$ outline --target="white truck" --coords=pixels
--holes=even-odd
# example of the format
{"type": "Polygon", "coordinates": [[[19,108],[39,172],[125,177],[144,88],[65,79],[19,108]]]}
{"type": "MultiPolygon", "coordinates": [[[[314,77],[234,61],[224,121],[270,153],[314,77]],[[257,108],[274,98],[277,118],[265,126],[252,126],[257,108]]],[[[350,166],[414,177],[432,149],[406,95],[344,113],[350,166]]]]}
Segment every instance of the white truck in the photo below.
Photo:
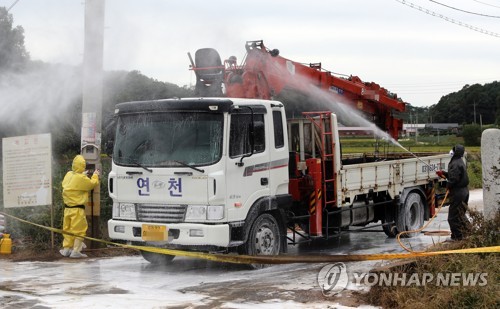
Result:
{"type": "MultiPolygon", "coordinates": [[[[117,124],[112,157],[112,167],[108,181],[109,194],[113,201],[112,219],[108,220],[109,238],[143,245],[210,252],[235,252],[252,255],[275,255],[285,252],[290,242],[334,237],[350,226],[365,226],[379,221],[388,236],[418,228],[434,213],[435,187],[439,179],[435,173],[437,169],[446,170],[449,158],[447,154],[416,158],[392,157],[376,157],[342,158],[336,116],[330,112],[304,113],[304,118],[287,121],[283,104],[277,101],[223,98],[190,98],[120,103],[116,107],[117,124]]],[[[143,257],[153,263],[167,263],[174,257],[142,251],[143,257]]]]}

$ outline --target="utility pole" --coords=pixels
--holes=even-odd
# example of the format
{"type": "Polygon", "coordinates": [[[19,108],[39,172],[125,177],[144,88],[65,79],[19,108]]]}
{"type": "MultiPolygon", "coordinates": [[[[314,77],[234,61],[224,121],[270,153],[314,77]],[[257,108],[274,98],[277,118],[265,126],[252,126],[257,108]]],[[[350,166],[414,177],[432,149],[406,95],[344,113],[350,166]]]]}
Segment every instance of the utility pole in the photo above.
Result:
{"type": "Polygon", "coordinates": [[[474,99],[473,103],[474,113],[474,124],[476,124],[476,103],[474,99]]]}
{"type": "Polygon", "coordinates": [[[415,143],[418,143],[418,112],[416,113],[415,128],[415,143]]]}
{"type": "MultiPolygon", "coordinates": [[[[410,124],[409,128],[413,127],[414,130],[414,127],[412,119],[412,114],[410,110],[410,124]]],[[[411,137],[411,133],[410,132],[409,137],[411,137]]]]}
{"type": "MultiPolygon", "coordinates": [[[[102,166],[100,158],[101,150],[102,109],[103,91],[103,37],[105,0],[85,0],[85,23],[83,69],[83,89],[81,145],[81,154],[86,160],[88,170],[98,170],[102,171],[102,166]]],[[[88,204],[85,209],[88,222],[90,226],[89,232],[91,237],[100,237],[99,221],[100,215],[100,187],[98,186],[93,190],[88,204]]],[[[94,248],[98,244],[93,242],[91,245],[94,248]]]]}
{"type": "Polygon", "coordinates": [[[16,0],[7,10],[8,13],[19,1],[20,0],[16,0]]]}

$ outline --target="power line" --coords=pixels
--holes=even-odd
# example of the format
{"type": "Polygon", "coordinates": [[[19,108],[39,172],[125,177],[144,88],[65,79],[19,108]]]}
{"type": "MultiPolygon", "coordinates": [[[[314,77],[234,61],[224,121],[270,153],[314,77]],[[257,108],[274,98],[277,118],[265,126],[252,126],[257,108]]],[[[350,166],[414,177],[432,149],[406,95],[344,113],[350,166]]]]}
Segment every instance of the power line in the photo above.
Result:
{"type": "Polygon", "coordinates": [[[493,7],[500,8],[500,6],[498,6],[486,3],[481,1],[473,0],[474,1],[485,5],[493,7]]]}
{"type": "Polygon", "coordinates": [[[486,17],[496,18],[500,18],[500,16],[487,15],[485,14],[477,13],[460,9],[458,8],[447,5],[433,0],[429,0],[429,1],[448,8],[462,12],[475,15],[486,17]]]}
{"type": "Polygon", "coordinates": [[[21,0],[17,0],[7,9],[7,13],[8,12],[21,0]]]}
{"type": "Polygon", "coordinates": [[[471,30],[488,35],[495,37],[500,38],[500,34],[495,32],[493,32],[477,27],[468,24],[460,21],[458,21],[452,18],[447,17],[443,15],[422,7],[414,4],[410,2],[403,0],[394,0],[402,4],[410,7],[432,16],[440,18],[446,21],[460,26],[465,27],[471,30]]]}

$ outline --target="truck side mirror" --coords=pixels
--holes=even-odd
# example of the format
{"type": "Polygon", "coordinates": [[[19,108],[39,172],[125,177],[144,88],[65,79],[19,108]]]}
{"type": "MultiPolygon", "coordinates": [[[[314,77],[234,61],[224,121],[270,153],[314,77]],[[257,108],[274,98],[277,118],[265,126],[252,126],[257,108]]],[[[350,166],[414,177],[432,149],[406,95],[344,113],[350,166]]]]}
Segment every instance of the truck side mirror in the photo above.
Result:
{"type": "Polygon", "coordinates": [[[250,150],[247,154],[243,155],[240,159],[240,161],[235,163],[238,166],[244,166],[243,160],[244,158],[249,157],[254,153],[255,147],[255,126],[254,111],[251,106],[234,106],[233,108],[233,112],[236,112],[242,108],[247,108],[250,112],[250,122],[246,131],[247,133],[248,131],[248,138],[250,145],[250,150]]]}
{"type": "Polygon", "coordinates": [[[251,120],[248,126],[248,131],[247,129],[250,145],[250,149],[249,153],[246,154],[241,157],[240,161],[235,164],[238,166],[244,166],[243,160],[244,158],[252,156],[255,150],[255,132],[254,121],[253,112],[251,115],[251,120]]]}

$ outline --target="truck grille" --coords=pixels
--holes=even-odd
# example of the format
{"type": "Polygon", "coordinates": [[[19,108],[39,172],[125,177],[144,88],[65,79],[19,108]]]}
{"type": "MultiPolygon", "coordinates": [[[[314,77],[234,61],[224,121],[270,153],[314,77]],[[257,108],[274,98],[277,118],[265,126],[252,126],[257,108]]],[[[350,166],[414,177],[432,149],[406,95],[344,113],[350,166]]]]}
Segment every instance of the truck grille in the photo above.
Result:
{"type": "Polygon", "coordinates": [[[137,204],[138,220],[147,222],[166,223],[176,223],[183,222],[185,216],[187,205],[173,205],[151,204],[137,204]]]}

